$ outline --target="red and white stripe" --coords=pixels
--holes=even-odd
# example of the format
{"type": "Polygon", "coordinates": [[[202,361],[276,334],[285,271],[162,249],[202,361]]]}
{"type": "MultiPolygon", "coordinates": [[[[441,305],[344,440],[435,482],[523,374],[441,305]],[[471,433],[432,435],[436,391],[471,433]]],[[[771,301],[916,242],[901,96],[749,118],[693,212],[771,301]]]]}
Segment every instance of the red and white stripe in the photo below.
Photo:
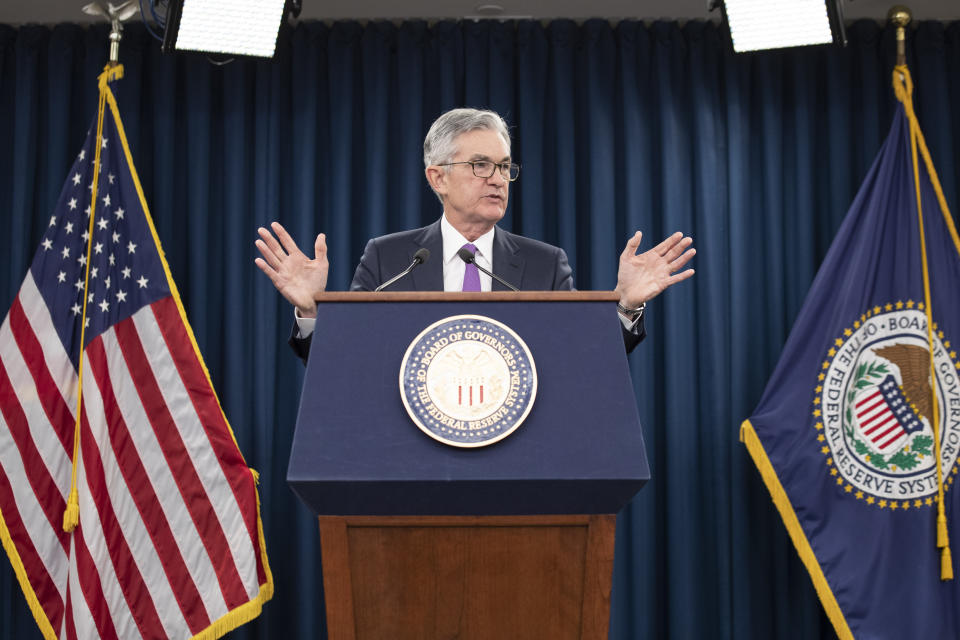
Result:
{"type": "Polygon", "coordinates": [[[881,392],[877,390],[864,396],[856,402],[856,417],[864,436],[881,452],[889,450],[900,444],[907,435],[894,415],[890,410],[881,392]]]}
{"type": "Polygon", "coordinates": [[[191,638],[231,611],[257,597],[267,581],[257,526],[257,504],[253,478],[236,446],[174,300],[168,297],[138,311],[93,340],[85,351],[78,487],[81,520],[72,535],[62,532],[62,520],[70,485],[77,377],[30,273],[0,330],[0,512],[32,590],[56,638],[191,638]]]}
{"type": "MultiPolygon", "coordinates": [[[[475,385],[471,384],[467,385],[468,395],[468,406],[473,406],[474,402],[474,391],[475,385]]],[[[462,406],[464,402],[463,392],[464,386],[462,383],[458,385],[458,405],[462,406]]],[[[482,405],[484,402],[484,385],[482,384],[477,385],[479,400],[478,404],[482,405]]]]}

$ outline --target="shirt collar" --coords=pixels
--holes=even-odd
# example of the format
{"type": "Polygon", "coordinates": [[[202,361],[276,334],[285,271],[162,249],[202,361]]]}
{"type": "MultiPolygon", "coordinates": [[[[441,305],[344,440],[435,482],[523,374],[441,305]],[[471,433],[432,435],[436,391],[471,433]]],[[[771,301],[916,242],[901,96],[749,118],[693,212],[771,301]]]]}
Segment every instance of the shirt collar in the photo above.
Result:
{"type": "MultiPolygon", "coordinates": [[[[463,246],[469,242],[461,233],[450,224],[444,214],[441,218],[441,230],[443,245],[443,264],[448,264],[458,258],[457,253],[463,246]]],[[[477,255],[482,257],[488,264],[492,265],[492,255],[495,227],[472,242],[477,249],[477,255]]]]}

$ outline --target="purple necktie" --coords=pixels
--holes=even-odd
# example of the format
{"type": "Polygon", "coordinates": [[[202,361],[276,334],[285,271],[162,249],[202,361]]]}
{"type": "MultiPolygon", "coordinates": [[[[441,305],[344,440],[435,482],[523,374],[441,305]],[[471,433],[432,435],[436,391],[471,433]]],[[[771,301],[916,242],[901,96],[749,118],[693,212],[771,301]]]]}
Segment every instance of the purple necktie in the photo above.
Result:
{"type": "MultiPolygon", "coordinates": [[[[480,292],[481,288],[478,267],[473,263],[465,264],[465,270],[462,288],[463,292],[480,292]]],[[[462,246],[473,254],[476,254],[477,249],[472,243],[468,243],[462,246]]]]}

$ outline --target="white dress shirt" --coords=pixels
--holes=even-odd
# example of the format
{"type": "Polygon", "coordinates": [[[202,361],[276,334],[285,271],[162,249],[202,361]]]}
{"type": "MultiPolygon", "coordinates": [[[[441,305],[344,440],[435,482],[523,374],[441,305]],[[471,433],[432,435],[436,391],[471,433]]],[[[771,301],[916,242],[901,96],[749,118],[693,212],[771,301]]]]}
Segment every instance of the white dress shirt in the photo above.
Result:
{"type": "MultiPolygon", "coordinates": [[[[443,273],[444,291],[462,291],[462,287],[466,264],[456,253],[469,241],[450,224],[444,214],[440,222],[443,245],[443,273]]],[[[490,230],[471,243],[477,248],[475,255],[477,264],[489,271],[494,272],[492,260],[493,243],[495,228],[490,230]]],[[[492,278],[480,270],[479,274],[481,291],[492,291],[492,278]]]]}

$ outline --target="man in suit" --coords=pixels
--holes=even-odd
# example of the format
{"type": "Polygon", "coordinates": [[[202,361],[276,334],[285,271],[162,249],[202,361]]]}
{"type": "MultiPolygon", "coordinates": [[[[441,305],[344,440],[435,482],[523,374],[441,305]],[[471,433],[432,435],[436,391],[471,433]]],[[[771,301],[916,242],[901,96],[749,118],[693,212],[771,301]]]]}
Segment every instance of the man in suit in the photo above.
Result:
{"type": "MultiPolygon", "coordinates": [[[[459,257],[462,247],[474,254],[476,263],[523,290],[569,290],[573,288],[571,269],[563,249],[501,230],[496,225],[506,212],[510,183],[519,176],[519,166],[511,161],[509,133],[505,121],[495,112],[456,108],[441,115],[432,125],[424,141],[425,176],[444,208],[440,220],[426,227],[370,239],[351,283],[351,290],[372,290],[409,266],[418,250],[428,248],[431,260],[390,286],[389,290],[491,291],[506,288],[459,257]]],[[[317,235],[313,260],[303,253],[279,222],[271,224],[272,231],[260,227],[255,245],[261,254],[255,261],[284,297],[295,306],[295,324],[290,344],[305,361],[316,317],[316,294],[325,291],[329,266],[324,233],[317,235]]],[[[651,250],[637,254],[642,235],[638,230],[629,240],[620,258],[616,291],[620,296],[618,307],[628,352],[644,337],[643,311],[648,301],[672,285],[693,275],[693,269],[682,269],[693,256],[692,239],[676,232],[651,250]]]]}

